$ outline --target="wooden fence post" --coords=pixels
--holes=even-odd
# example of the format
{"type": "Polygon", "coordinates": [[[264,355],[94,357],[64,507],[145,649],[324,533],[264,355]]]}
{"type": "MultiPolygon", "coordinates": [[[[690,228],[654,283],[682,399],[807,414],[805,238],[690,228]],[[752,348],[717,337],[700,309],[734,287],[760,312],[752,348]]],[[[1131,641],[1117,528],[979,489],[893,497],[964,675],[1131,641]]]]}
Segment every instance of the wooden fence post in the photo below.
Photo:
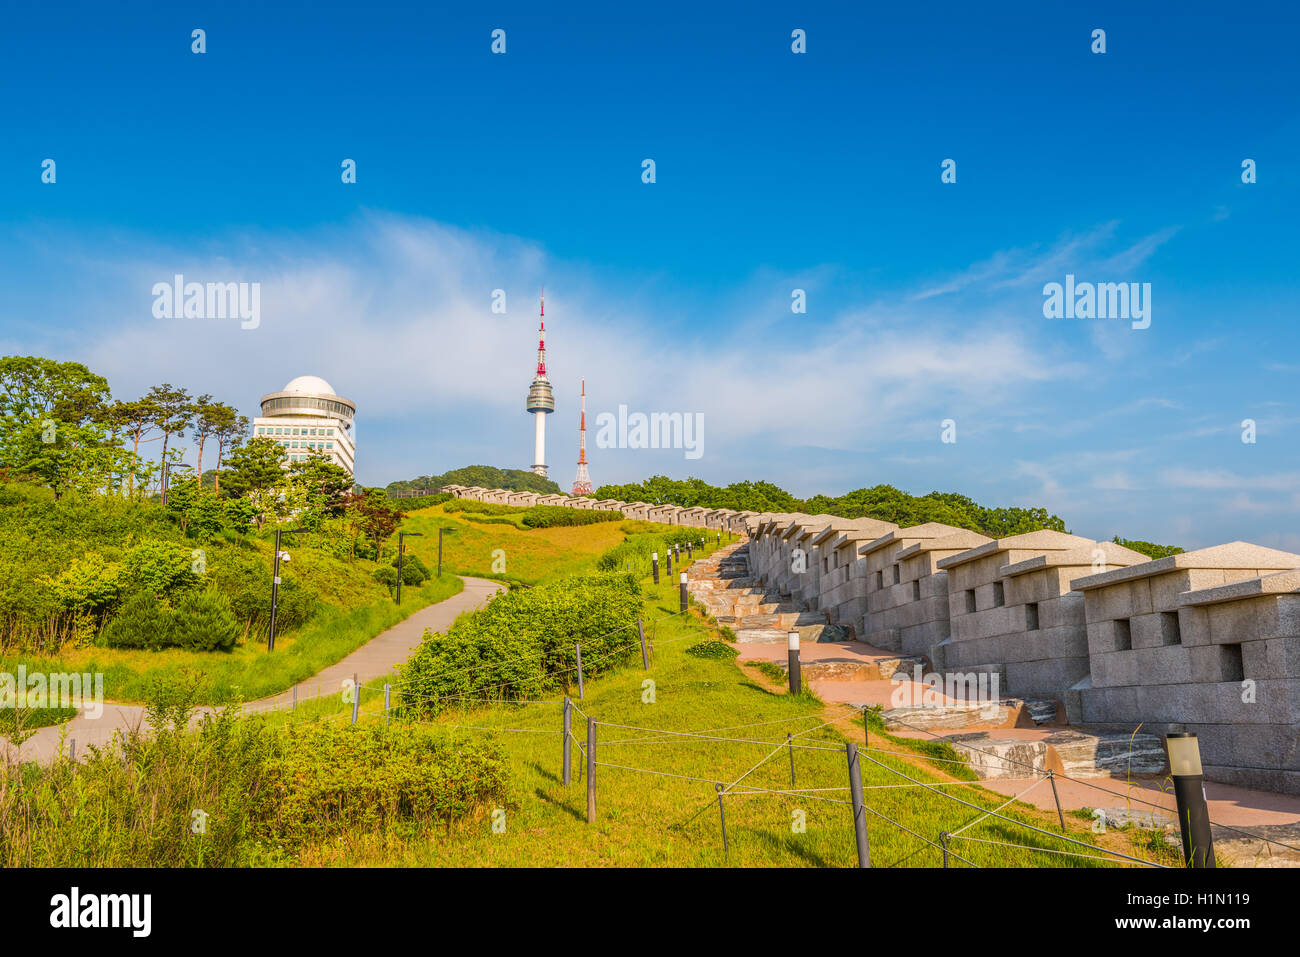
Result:
{"type": "Polygon", "coordinates": [[[856,744],[849,742],[846,747],[849,768],[850,786],[858,860],[858,867],[863,868],[871,868],[869,842],[865,822],[865,811],[858,753],[856,744]]]}
{"type": "Polygon", "coordinates": [[[579,694],[579,699],[584,700],[584,686],[582,662],[580,644],[575,644],[575,650],[577,666],[577,675],[579,694]]]}
{"type": "Polygon", "coordinates": [[[648,670],[648,655],[642,618],[637,618],[637,626],[640,642],[643,661],[643,670],[648,670]]]}

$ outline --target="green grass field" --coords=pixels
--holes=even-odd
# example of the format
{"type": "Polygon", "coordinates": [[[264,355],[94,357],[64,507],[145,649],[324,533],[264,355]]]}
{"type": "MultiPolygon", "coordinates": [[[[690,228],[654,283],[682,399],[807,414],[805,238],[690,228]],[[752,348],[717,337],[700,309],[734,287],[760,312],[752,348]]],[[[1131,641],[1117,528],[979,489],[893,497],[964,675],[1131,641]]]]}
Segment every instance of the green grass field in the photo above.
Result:
{"type": "MultiPolygon", "coordinates": [[[[717,632],[696,611],[679,617],[675,587],[649,585],[643,613],[655,655],[645,672],[639,661],[587,686],[583,701],[569,688],[574,702],[571,785],[562,784],[562,704],[558,701],[506,706],[469,704],[437,720],[471,739],[492,738],[509,754],[511,778],[504,833],[493,831],[491,815],[481,814],[445,831],[356,835],[303,851],[298,863],[329,866],[853,866],[856,862],[845,742],[864,743],[863,716],[843,706],[826,706],[809,694],[792,697],[757,668],[687,655],[685,649],[717,632]],[[586,783],[584,773],[585,713],[597,721],[597,820],[586,822],[586,783]],[[723,850],[716,784],[742,783],[723,797],[729,848],[723,850]],[[794,786],[786,734],[794,735],[794,786]],[[660,732],[705,732],[724,741],[660,732]]],[[[872,729],[872,751],[859,752],[873,866],[942,866],[939,838],[1007,802],[1005,797],[968,782],[973,775],[949,745],[892,738],[872,729]],[[973,806],[958,803],[917,784],[928,784],[973,806]]],[[[1036,851],[953,839],[951,866],[1011,867],[1109,866],[1125,863],[1088,848],[993,817],[962,829],[962,837],[1040,848],[1036,851]]],[[[1175,863],[1175,856],[1151,850],[1143,832],[1112,831],[1103,837],[1106,847],[1145,860],[1175,863]]],[[[1052,833],[1060,831],[1055,815],[1015,801],[998,813],[1052,833]]],[[[349,706],[333,699],[312,704],[281,720],[349,720],[349,706]]],[[[382,681],[363,690],[359,722],[384,722],[382,681]]],[[[1084,822],[1067,816],[1070,837],[1091,845],[1098,839],[1084,822]]],[[[393,677],[393,706],[401,705],[393,677]]]]}
{"type": "MultiPolygon", "coordinates": [[[[479,806],[447,826],[397,818],[387,827],[348,828],[284,854],[273,848],[244,862],[272,866],[390,866],[851,867],[857,863],[845,743],[863,744],[859,759],[872,866],[942,866],[941,833],[952,833],[950,865],[987,867],[1134,866],[1101,851],[1102,847],[1146,861],[1177,865],[1177,853],[1145,831],[1113,829],[1098,836],[1078,814],[1065,817],[1070,841],[1062,839],[1056,815],[982,788],[950,744],[890,737],[875,718],[841,705],[827,705],[810,693],[787,695],[778,672],[723,656],[688,655],[687,648],[726,635],[695,606],[681,614],[676,585],[665,575],[661,586],[644,579],[642,615],[652,655],[643,671],[635,628],[628,629],[629,663],[585,684],[583,698],[570,680],[572,781],[563,784],[563,696],[518,703],[463,701],[429,721],[465,744],[493,742],[506,756],[508,781],[500,808],[479,806]],[[596,721],[596,820],[587,822],[586,718],[596,721]],[[724,851],[719,786],[728,844],[724,851]]],[[[431,567],[436,563],[436,528],[443,523],[456,530],[446,539],[445,566],[463,574],[531,583],[592,570],[599,555],[632,534],[656,530],[639,521],[539,530],[457,521],[436,508],[413,513],[404,526],[427,534],[407,541],[431,567]],[[502,550],[510,573],[492,572],[502,550]]],[[[210,670],[210,689],[252,698],[302,679],[410,611],[462,587],[446,570],[398,609],[371,605],[312,624],[273,655],[231,654],[224,670],[210,670]]],[[[352,704],[333,694],[302,701],[297,709],[238,719],[281,727],[313,722],[350,723],[352,704]]],[[[408,719],[397,676],[391,676],[393,712],[385,714],[382,678],[361,689],[359,724],[400,728],[408,719]]],[[[172,677],[191,664],[183,653],[163,652],[159,668],[172,677]]],[[[144,682],[147,673],[131,672],[131,681],[144,682]]]]}
{"type": "MultiPolygon", "coordinates": [[[[325,605],[312,620],[296,631],[277,636],[275,651],[267,653],[264,635],[246,641],[229,652],[201,652],[174,648],[150,651],[90,647],[72,650],[53,658],[12,657],[0,658],[0,670],[13,672],[21,662],[30,671],[92,673],[103,672],[105,698],[130,704],[145,701],[153,685],[183,677],[197,681],[198,703],[208,704],[257,699],[286,689],[334,663],[417,610],[455,595],[463,589],[463,582],[455,575],[446,574],[440,579],[431,579],[419,588],[404,588],[402,607],[398,608],[390,598],[374,598],[349,609],[325,605]]],[[[40,726],[29,719],[27,728],[40,726]]],[[[63,719],[55,714],[49,724],[63,719]]]]}
{"type": "MultiPolygon", "coordinates": [[[[410,513],[402,526],[406,532],[419,532],[423,537],[406,539],[407,547],[419,556],[431,570],[436,569],[438,553],[438,529],[443,527],[443,568],[454,573],[532,585],[542,580],[592,571],[600,554],[622,542],[628,533],[670,530],[670,526],[632,520],[591,525],[535,529],[524,529],[508,523],[489,523],[465,517],[473,513],[448,512],[440,505],[410,513]]],[[[706,538],[717,534],[701,530],[701,536],[706,538]]]]}

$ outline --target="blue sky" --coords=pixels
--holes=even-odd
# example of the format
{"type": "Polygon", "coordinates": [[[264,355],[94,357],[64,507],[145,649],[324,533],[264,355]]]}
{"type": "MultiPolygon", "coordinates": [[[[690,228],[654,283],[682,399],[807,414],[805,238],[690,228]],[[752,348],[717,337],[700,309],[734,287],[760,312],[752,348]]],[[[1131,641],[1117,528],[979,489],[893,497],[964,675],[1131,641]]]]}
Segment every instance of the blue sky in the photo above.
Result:
{"type": "Polygon", "coordinates": [[[536,291],[545,283],[557,414],[549,421],[552,477],[572,482],[578,377],[588,377],[589,409],[703,413],[705,453],[591,448],[594,481],[632,481],[657,472],[721,482],[764,477],[803,495],[887,482],[912,491],[958,490],[990,504],[1047,505],[1079,533],[1203,545],[1239,538],[1300,551],[1299,356],[1296,331],[1300,73],[1292,47],[1300,15],[1285,5],[1181,5],[1176,18],[1115,4],[937,5],[881,12],[856,5],[566,5],[548,14],[533,5],[129,4],[13,8],[0,42],[0,350],[86,361],[125,398],[167,380],[255,410],[258,397],[300,374],[319,374],[359,404],[358,478],[375,485],[475,462],[529,466],[533,423],[522,409],[535,349],[536,291]],[[251,331],[225,320],[155,320],[150,289],[179,271],[191,280],[261,282],[262,324],[251,331]],[[1078,280],[1151,283],[1152,323],[1043,318],[1043,284],[1078,280]],[[193,28],[207,30],[207,54],[190,53],[193,28]],[[506,30],[507,54],[490,54],[492,29],[506,30]],[[790,312],[792,289],[807,290],[807,314],[790,312]],[[957,160],[957,183],[940,183],[940,162],[957,160]],[[807,31],[807,54],[790,52],[792,29],[807,31]],[[357,183],[340,183],[342,159],[357,161],[357,183]],[[507,314],[490,313],[495,288],[507,290],[507,314]],[[57,161],[57,183],[41,183],[42,159],[57,161]],[[1257,161],[1258,183],[1241,183],[1244,158],[1257,161]],[[1090,52],[1093,29],[1106,30],[1106,54],[1090,52]],[[956,420],[957,442],[941,443],[941,421],[956,420]],[[642,159],[655,159],[657,182],[641,182],[642,159]],[[1245,418],[1257,422],[1257,442],[1240,441],[1245,418]]]}

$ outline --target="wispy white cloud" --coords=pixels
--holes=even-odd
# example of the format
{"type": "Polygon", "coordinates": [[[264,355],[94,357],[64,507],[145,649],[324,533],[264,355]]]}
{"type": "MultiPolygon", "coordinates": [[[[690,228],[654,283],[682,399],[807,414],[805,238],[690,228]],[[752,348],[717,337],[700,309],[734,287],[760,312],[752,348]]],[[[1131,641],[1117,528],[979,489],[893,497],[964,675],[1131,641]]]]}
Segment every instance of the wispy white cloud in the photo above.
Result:
{"type": "Polygon", "coordinates": [[[1300,487],[1300,472],[1280,472],[1246,475],[1235,473],[1226,469],[1173,467],[1160,472],[1160,483],[1173,488],[1221,491],[1239,490],[1270,491],[1287,491],[1300,487]]]}

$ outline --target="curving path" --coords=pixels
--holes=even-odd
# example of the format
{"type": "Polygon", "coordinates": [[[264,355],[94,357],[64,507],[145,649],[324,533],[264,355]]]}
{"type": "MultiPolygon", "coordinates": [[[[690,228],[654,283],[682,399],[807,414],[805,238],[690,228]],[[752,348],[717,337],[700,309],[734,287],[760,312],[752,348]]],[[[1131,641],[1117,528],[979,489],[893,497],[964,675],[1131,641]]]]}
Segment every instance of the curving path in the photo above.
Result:
{"type": "MultiPolygon", "coordinates": [[[[444,631],[460,614],[480,607],[505,586],[487,580],[461,576],[465,586],[461,592],[441,602],[425,607],[372,639],[344,658],[296,685],[299,702],[339,693],[344,680],[356,675],[362,685],[389,674],[417,648],[425,630],[444,631]]],[[[92,720],[83,713],[64,724],[41,728],[18,748],[19,760],[48,763],[59,753],[61,738],[74,740],[78,755],[83,755],[89,746],[106,747],[116,732],[147,725],[143,706],[105,702],[101,717],[92,720]]],[[[293,688],[271,696],[245,703],[243,710],[250,713],[287,707],[293,702],[293,688]]],[[[13,747],[6,738],[0,737],[0,746],[12,755],[13,747]]],[[[214,709],[201,707],[195,717],[214,709]]]]}

